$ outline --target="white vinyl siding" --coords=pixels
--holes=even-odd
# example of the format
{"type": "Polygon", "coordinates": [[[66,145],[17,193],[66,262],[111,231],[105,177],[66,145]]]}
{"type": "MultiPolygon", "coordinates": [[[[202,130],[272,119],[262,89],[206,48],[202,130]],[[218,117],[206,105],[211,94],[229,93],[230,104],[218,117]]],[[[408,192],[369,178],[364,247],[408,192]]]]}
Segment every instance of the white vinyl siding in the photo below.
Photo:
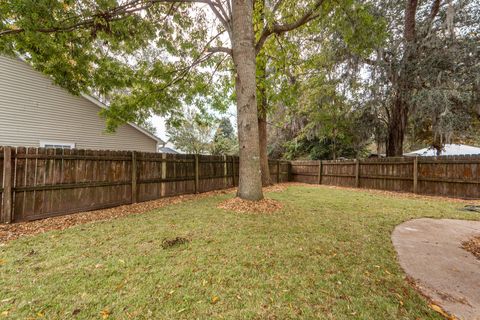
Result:
{"type": "Polygon", "coordinates": [[[87,149],[132,150],[148,152],[156,152],[157,141],[128,124],[118,128],[114,134],[105,132],[105,121],[99,115],[100,107],[81,96],[72,95],[68,91],[53,84],[50,78],[36,71],[26,63],[18,59],[0,56],[0,145],[40,147],[40,141],[57,141],[74,142],[75,148],[87,149]]]}

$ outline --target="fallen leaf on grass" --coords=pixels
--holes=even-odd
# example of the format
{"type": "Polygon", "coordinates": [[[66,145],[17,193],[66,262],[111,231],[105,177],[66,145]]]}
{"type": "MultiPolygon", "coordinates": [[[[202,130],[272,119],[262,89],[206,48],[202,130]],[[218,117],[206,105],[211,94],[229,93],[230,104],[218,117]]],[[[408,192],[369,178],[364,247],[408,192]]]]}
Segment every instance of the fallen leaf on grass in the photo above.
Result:
{"type": "Polygon", "coordinates": [[[456,317],[452,316],[451,316],[444,311],[441,307],[435,304],[430,304],[429,307],[433,310],[437,312],[446,318],[450,320],[459,320],[456,317]]]}
{"type": "Polygon", "coordinates": [[[107,309],[103,309],[105,310],[102,310],[100,314],[101,314],[102,318],[103,319],[105,319],[109,318],[110,314],[111,316],[111,312],[107,309]]]}
{"type": "Polygon", "coordinates": [[[218,296],[213,296],[211,300],[211,303],[214,304],[215,304],[220,300],[218,296]]]}

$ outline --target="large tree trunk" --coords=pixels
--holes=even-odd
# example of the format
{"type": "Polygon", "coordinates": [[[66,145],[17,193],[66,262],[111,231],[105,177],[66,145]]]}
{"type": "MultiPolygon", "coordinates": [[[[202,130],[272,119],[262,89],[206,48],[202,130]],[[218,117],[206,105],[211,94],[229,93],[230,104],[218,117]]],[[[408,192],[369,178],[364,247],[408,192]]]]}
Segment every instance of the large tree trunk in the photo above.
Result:
{"type": "Polygon", "coordinates": [[[403,146],[404,138],[408,120],[408,104],[404,102],[401,97],[396,97],[391,114],[388,131],[386,155],[390,157],[393,156],[403,156],[403,146]]]}
{"type": "MultiPolygon", "coordinates": [[[[269,167],[268,158],[267,137],[268,139],[267,124],[267,110],[268,106],[266,84],[267,70],[266,72],[267,64],[267,57],[264,51],[262,50],[257,53],[256,62],[257,88],[257,99],[258,117],[259,137],[260,159],[262,186],[268,186],[272,184],[269,167]]],[[[254,28],[257,35],[261,33],[264,27],[265,21],[265,0],[255,0],[254,8],[259,14],[255,21],[254,28]]]]}
{"type": "Polygon", "coordinates": [[[240,165],[239,170],[239,181],[238,196],[243,199],[250,200],[259,200],[263,199],[260,164],[259,137],[257,118],[256,87],[256,63],[254,42],[253,21],[253,5],[252,0],[234,0],[232,6],[232,20],[233,24],[232,41],[232,52],[236,75],[235,82],[237,105],[237,115],[240,165]]]}
{"type": "Polygon", "coordinates": [[[264,186],[268,186],[272,184],[271,180],[268,160],[267,137],[267,98],[265,85],[266,79],[266,57],[264,53],[260,52],[257,56],[257,75],[258,79],[257,86],[257,99],[258,117],[259,139],[260,156],[262,185],[264,186]]]}
{"type": "Polygon", "coordinates": [[[272,184],[270,173],[268,160],[267,139],[267,125],[266,114],[263,109],[259,109],[258,121],[259,133],[260,160],[261,164],[262,178],[262,186],[268,186],[272,184]]]}
{"type": "Polygon", "coordinates": [[[413,67],[412,62],[415,58],[416,24],[416,16],[418,0],[407,0],[406,3],[404,21],[404,40],[405,50],[401,67],[398,79],[396,96],[391,111],[389,122],[386,156],[403,156],[403,145],[409,114],[409,106],[407,100],[411,93],[412,69],[413,67]]]}

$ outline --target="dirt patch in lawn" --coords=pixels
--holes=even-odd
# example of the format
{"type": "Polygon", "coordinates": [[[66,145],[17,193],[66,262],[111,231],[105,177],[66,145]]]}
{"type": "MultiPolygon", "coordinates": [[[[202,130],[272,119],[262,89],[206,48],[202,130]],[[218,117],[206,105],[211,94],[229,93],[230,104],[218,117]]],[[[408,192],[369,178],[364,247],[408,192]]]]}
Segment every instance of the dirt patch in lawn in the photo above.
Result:
{"type": "Polygon", "coordinates": [[[263,199],[259,201],[252,201],[244,200],[236,197],[222,202],[218,206],[218,208],[241,213],[256,213],[265,214],[272,213],[281,209],[283,205],[278,201],[271,199],[263,199]]]}
{"type": "Polygon", "coordinates": [[[190,241],[189,239],[182,237],[181,237],[170,238],[172,239],[167,238],[163,239],[162,244],[162,248],[165,249],[166,249],[184,244],[189,243],[190,241]]]}
{"type": "Polygon", "coordinates": [[[462,248],[467,251],[473,254],[476,258],[480,260],[480,235],[479,235],[467,241],[464,241],[462,244],[462,248]]]}

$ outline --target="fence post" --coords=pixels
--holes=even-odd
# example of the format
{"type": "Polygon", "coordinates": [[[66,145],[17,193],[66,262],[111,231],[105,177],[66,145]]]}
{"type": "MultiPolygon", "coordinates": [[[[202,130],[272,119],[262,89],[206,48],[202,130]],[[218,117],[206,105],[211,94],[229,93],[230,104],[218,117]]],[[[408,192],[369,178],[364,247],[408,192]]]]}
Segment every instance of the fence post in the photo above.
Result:
{"type": "Polygon", "coordinates": [[[317,183],[320,184],[321,184],[322,176],[322,160],[319,160],[318,162],[318,166],[317,183]]]}
{"type": "Polygon", "coordinates": [[[4,178],[3,187],[3,204],[2,217],[0,217],[0,222],[5,223],[10,223],[13,221],[12,210],[12,200],[13,196],[12,189],[12,152],[11,147],[6,146],[8,147],[4,147],[3,172],[3,180],[4,178]]]}
{"type": "Polygon", "coordinates": [[[131,203],[136,203],[137,201],[137,159],[136,152],[132,150],[131,155],[131,163],[132,161],[131,168],[131,203]]]}
{"type": "Polygon", "coordinates": [[[413,192],[416,193],[417,193],[418,177],[418,157],[416,156],[414,157],[413,166],[413,192]]]}
{"type": "Polygon", "coordinates": [[[199,159],[198,154],[195,154],[195,193],[199,193],[199,159]]]}
{"type": "Polygon", "coordinates": [[[355,187],[358,188],[359,186],[359,167],[360,163],[358,158],[356,159],[355,160],[355,187]]]}
{"type": "Polygon", "coordinates": [[[233,187],[237,186],[236,185],[235,178],[236,180],[235,165],[235,156],[232,156],[232,162],[231,160],[232,166],[232,179],[233,187]]]}
{"type": "Polygon", "coordinates": [[[291,170],[292,172],[292,166],[291,162],[288,162],[287,171],[287,180],[288,182],[292,181],[292,175],[291,170]]]}
{"type": "MultiPolygon", "coordinates": [[[[161,166],[161,179],[164,180],[166,179],[167,173],[167,164],[166,160],[167,156],[165,153],[162,153],[161,158],[162,159],[161,166]]],[[[161,197],[165,196],[166,194],[166,183],[164,182],[162,182],[160,186],[161,188],[161,197]]]]}
{"type": "Polygon", "coordinates": [[[280,161],[278,160],[276,160],[276,180],[277,184],[280,183],[280,161]]]}
{"type": "Polygon", "coordinates": [[[223,177],[224,188],[227,188],[228,186],[228,169],[227,156],[225,155],[223,155],[223,164],[224,170],[223,174],[224,178],[223,177]]]}

